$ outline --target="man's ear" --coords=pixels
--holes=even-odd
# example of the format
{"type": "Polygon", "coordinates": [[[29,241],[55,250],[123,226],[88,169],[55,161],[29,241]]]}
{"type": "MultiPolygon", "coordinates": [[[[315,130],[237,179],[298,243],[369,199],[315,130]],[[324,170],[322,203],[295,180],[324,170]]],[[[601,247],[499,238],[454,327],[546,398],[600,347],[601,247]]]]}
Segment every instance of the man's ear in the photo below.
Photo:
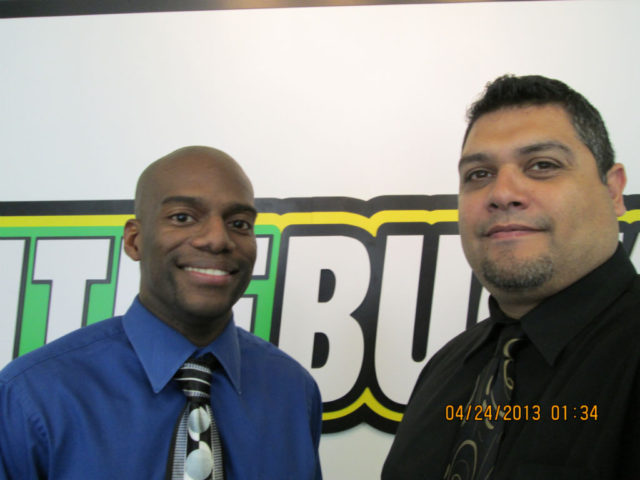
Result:
{"type": "Polygon", "coordinates": [[[624,166],[616,162],[609,170],[606,175],[607,186],[609,191],[610,196],[613,202],[615,212],[618,217],[622,216],[627,211],[624,204],[623,193],[627,180],[624,166]]]}
{"type": "Polygon", "coordinates": [[[140,246],[142,238],[140,221],[134,218],[127,221],[124,227],[124,249],[126,253],[132,260],[137,261],[141,260],[141,246],[140,246]]]}

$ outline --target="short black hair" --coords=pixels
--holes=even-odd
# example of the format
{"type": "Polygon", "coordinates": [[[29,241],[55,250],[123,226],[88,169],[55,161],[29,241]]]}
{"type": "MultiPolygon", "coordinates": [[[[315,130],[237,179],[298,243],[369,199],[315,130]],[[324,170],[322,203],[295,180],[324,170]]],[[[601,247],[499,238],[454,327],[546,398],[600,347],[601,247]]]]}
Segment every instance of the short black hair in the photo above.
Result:
{"type": "Polygon", "coordinates": [[[568,114],[579,138],[593,155],[602,181],[606,184],[606,174],[613,165],[615,156],[604,121],[596,108],[583,96],[559,80],[537,75],[520,76],[510,75],[504,75],[487,84],[484,92],[480,99],[473,103],[467,113],[468,125],[464,136],[463,145],[467,138],[469,132],[476,121],[483,115],[494,112],[503,108],[516,107],[539,106],[554,104],[563,108],[568,114]]]}

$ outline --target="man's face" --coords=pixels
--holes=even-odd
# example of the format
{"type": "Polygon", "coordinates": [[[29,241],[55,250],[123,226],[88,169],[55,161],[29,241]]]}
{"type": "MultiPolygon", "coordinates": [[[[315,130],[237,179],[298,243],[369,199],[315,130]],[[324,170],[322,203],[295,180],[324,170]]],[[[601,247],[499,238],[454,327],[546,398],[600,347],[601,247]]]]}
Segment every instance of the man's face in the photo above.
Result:
{"type": "Polygon", "coordinates": [[[618,231],[617,216],[625,212],[621,196],[624,185],[624,171],[620,165],[614,166],[608,173],[606,186],[600,179],[593,155],[579,139],[564,108],[555,105],[503,109],[481,116],[473,126],[464,145],[460,162],[459,225],[464,252],[472,268],[481,281],[500,301],[502,297],[531,295],[534,304],[571,284],[598,266],[611,256],[616,248],[618,231]]]}
{"type": "Polygon", "coordinates": [[[151,176],[143,203],[141,218],[130,226],[129,239],[125,228],[125,243],[130,245],[128,252],[133,259],[141,261],[141,277],[140,298],[143,304],[165,322],[181,330],[184,323],[194,323],[189,328],[197,327],[219,319],[224,325],[230,316],[231,308],[245,290],[250,280],[256,255],[256,242],[253,228],[256,215],[251,185],[235,164],[216,161],[208,156],[195,154],[174,160],[158,167],[151,176]]]}

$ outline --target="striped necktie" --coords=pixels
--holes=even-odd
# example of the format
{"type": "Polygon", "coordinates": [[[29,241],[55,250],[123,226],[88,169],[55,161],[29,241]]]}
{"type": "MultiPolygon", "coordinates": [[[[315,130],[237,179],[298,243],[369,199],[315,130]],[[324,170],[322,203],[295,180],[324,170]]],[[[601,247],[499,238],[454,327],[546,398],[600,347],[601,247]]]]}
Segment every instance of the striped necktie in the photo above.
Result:
{"type": "Polygon", "coordinates": [[[167,480],[224,480],[221,444],[215,422],[210,405],[210,392],[212,376],[212,369],[217,360],[210,354],[195,359],[189,359],[179,370],[174,378],[180,385],[187,399],[187,403],[178,418],[175,429],[167,469],[167,480]]]}

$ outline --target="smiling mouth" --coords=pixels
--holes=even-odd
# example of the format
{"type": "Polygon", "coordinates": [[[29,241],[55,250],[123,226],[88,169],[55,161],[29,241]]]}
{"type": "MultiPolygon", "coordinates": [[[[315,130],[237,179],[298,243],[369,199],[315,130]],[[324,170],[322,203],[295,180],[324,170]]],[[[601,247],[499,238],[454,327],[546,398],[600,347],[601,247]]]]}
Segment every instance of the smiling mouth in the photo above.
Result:
{"type": "Polygon", "coordinates": [[[227,271],[213,268],[188,267],[187,267],[183,267],[184,271],[193,272],[206,275],[215,276],[226,276],[231,274],[232,272],[227,271]]]}

